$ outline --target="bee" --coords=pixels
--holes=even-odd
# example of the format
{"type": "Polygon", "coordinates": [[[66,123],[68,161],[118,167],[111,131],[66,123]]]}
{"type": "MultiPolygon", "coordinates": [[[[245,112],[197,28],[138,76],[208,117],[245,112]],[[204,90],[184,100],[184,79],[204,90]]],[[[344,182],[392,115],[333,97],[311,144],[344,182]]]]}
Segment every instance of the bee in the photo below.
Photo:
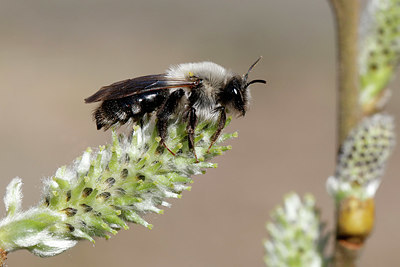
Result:
{"type": "Polygon", "coordinates": [[[248,81],[248,75],[261,58],[261,57],[251,65],[246,74],[241,76],[212,62],[187,63],[171,66],[164,73],[123,80],[101,88],[93,95],[85,99],[85,103],[102,102],[93,112],[93,117],[97,124],[97,128],[106,130],[113,126],[121,126],[129,121],[138,122],[147,114],[155,114],[157,120],[156,125],[160,138],[160,142],[171,154],[175,155],[168,147],[165,142],[169,118],[176,116],[182,116],[187,123],[188,144],[197,159],[194,147],[195,128],[199,120],[211,121],[217,124],[217,128],[211,139],[209,150],[219,137],[225,125],[227,113],[239,116],[244,116],[248,108],[250,94],[249,85],[256,83],[267,83],[260,79],[248,81]]]}

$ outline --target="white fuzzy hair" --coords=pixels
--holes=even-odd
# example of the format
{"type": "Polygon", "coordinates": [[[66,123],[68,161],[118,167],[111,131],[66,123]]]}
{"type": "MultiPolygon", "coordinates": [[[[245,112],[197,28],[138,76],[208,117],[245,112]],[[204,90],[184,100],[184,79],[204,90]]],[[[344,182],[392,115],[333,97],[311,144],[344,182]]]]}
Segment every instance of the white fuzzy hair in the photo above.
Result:
{"type": "MultiPolygon", "coordinates": [[[[219,117],[219,113],[214,112],[214,109],[220,106],[220,105],[216,103],[218,89],[223,88],[226,84],[235,74],[235,73],[219,65],[212,62],[200,62],[198,63],[187,63],[170,66],[166,72],[168,77],[182,79],[189,79],[194,76],[202,79],[203,83],[202,82],[203,94],[202,101],[197,102],[194,107],[196,110],[197,116],[202,120],[217,121],[219,117]]],[[[184,88],[187,96],[182,100],[181,104],[186,105],[190,93],[189,89],[184,88]]],[[[178,88],[172,90],[177,90],[178,88]]]]}

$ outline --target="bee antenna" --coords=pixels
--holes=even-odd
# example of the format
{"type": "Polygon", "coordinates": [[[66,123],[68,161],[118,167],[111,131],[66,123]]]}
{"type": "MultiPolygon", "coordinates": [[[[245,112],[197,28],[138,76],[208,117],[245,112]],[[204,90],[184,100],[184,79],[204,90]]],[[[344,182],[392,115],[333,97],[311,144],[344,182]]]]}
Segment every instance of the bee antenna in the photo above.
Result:
{"type": "Polygon", "coordinates": [[[248,71],[245,75],[244,74],[243,80],[245,84],[248,78],[248,76],[251,71],[254,67],[262,58],[262,56],[260,56],[250,67],[248,71]]]}
{"type": "Polygon", "coordinates": [[[259,79],[251,81],[245,85],[245,89],[246,88],[252,84],[257,83],[261,83],[266,84],[266,81],[264,80],[259,79]]]}

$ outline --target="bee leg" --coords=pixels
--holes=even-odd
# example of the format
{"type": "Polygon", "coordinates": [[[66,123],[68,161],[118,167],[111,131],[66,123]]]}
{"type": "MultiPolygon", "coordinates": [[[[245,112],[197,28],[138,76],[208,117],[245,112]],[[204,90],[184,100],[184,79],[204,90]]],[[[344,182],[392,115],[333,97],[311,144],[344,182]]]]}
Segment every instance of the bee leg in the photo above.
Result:
{"type": "Polygon", "coordinates": [[[158,120],[156,125],[161,139],[160,142],[174,157],[175,155],[175,153],[169,149],[165,143],[166,133],[167,135],[168,117],[170,116],[159,116],[157,115],[158,120]]]}
{"type": "Polygon", "coordinates": [[[225,125],[226,121],[226,115],[225,108],[221,106],[221,107],[216,108],[216,111],[219,111],[220,113],[217,128],[216,132],[215,132],[211,138],[211,143],[207,151],[207,154],[211,148],[214,144],[220,135],[225,125]]]}
{"type": "Polygon", "coordinates": [[[188,142],[189,148],[193,153],[197,163],[198,161],[197,156],[195,151],[194,142],[195,128],[197,124],[196,108],[190,107],[188,113],[188,122],[186,130],[187,130],[188,136],[188,142]]]}
{"type": "Polygon", "coordinates": [[[160,109],[158,110],[157,115],[157,123],[156,125],[161,139],[160,143],[173,155],[175,156],[175,153],[169,149],[165,143],[165,139],[167,134],[168,118],[173,114],[175,110],[178,105],[179,100],[183,97],[184,93],[184,89],[179,89],[170,94],[160,109]]]}

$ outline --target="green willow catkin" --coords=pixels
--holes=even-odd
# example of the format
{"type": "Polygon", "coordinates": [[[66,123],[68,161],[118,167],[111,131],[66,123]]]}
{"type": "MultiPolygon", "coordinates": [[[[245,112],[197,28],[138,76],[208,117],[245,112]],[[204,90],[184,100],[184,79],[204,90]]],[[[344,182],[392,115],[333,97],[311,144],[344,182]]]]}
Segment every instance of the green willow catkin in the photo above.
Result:
{"type": "Polygon", "coordinates": [[[291,193],[284,197],[284,205],[276,208],[271,215],[272,221],[267,223],[266,227],[269,235],[269,239],[264,241],[264,245],[266,253],[264,260],[267,266],[281,267],[288,266],[306,266],[317,267],[326,266],[326,260],[324,256],[324,252],[329,235],[323,234],[324,225],[320,221],[320,217],[315,205],[315,198],[311,195],[306,195],[302,201],[297,194],[291,193]]]}
{"type": "Polygon", "coordinates": [[[370,0],[364,13],[360,25],[360,51],[359,64],[361,83],[360,101],[365,112],[371,112],[382,107],[385,103],[387,97],[383,94],[399,63],[400,59],[400,0],[370,0]]]}
{"type": "Polygon", "coordinates": [[[338,161],[335,176],[329,178],[327,184],[328,192],[339,200],[350,195],[357,196],[362,198],[374,196],[378,188],[381,181],[386,163],[394,147],[395,143],[394,122],[392,116],[381,114],[376,114],[362,120],[351,132],[341,147],[338,157],[338,161]]]}
{"type": "Polygon", "coordinates": [[[203,122],[196,127],[195,147],[199,162],[196,162],[194,155],[188,148],[186,124],[178,120],[169,125],[166,143],[176,154],[175,157],[162,146],[153,120],[145,120],[142,127],[135,126],[131,135],[127,137],[123,135],[118,136],[113,130],[111,145],[101,147],[95,151],[89,149],[69,166],[60,167],[54,176],[46,180],[43,192],[43,198],[39,205],[27,211],[20,211],[21,193],[21,180],[17,177],[8,187],[5,201],[8,212],[7,217],[0,222],[0,248],[6,251],[26,249],[39,256],[53,256],[75,245],[78,240],[85,239],[94,242],[95,237],[108,238],[122,228],[127,230],[129,221],[152,229],[152,225],[145,220],[144,215],[151,212],[159,214],[163,212],[162,208],[171,206],[166,199],[173,198],[180,198],[182,191],[189,190],[193,175],[203,174],[207,168],[215,168],[216,164],[205,162],[231,148],[218,144],[230,138],[237,137],[237,133],[221,135],[216,144],[208,151],[211,138],[216,129],[216,125],[203,122]]]}

